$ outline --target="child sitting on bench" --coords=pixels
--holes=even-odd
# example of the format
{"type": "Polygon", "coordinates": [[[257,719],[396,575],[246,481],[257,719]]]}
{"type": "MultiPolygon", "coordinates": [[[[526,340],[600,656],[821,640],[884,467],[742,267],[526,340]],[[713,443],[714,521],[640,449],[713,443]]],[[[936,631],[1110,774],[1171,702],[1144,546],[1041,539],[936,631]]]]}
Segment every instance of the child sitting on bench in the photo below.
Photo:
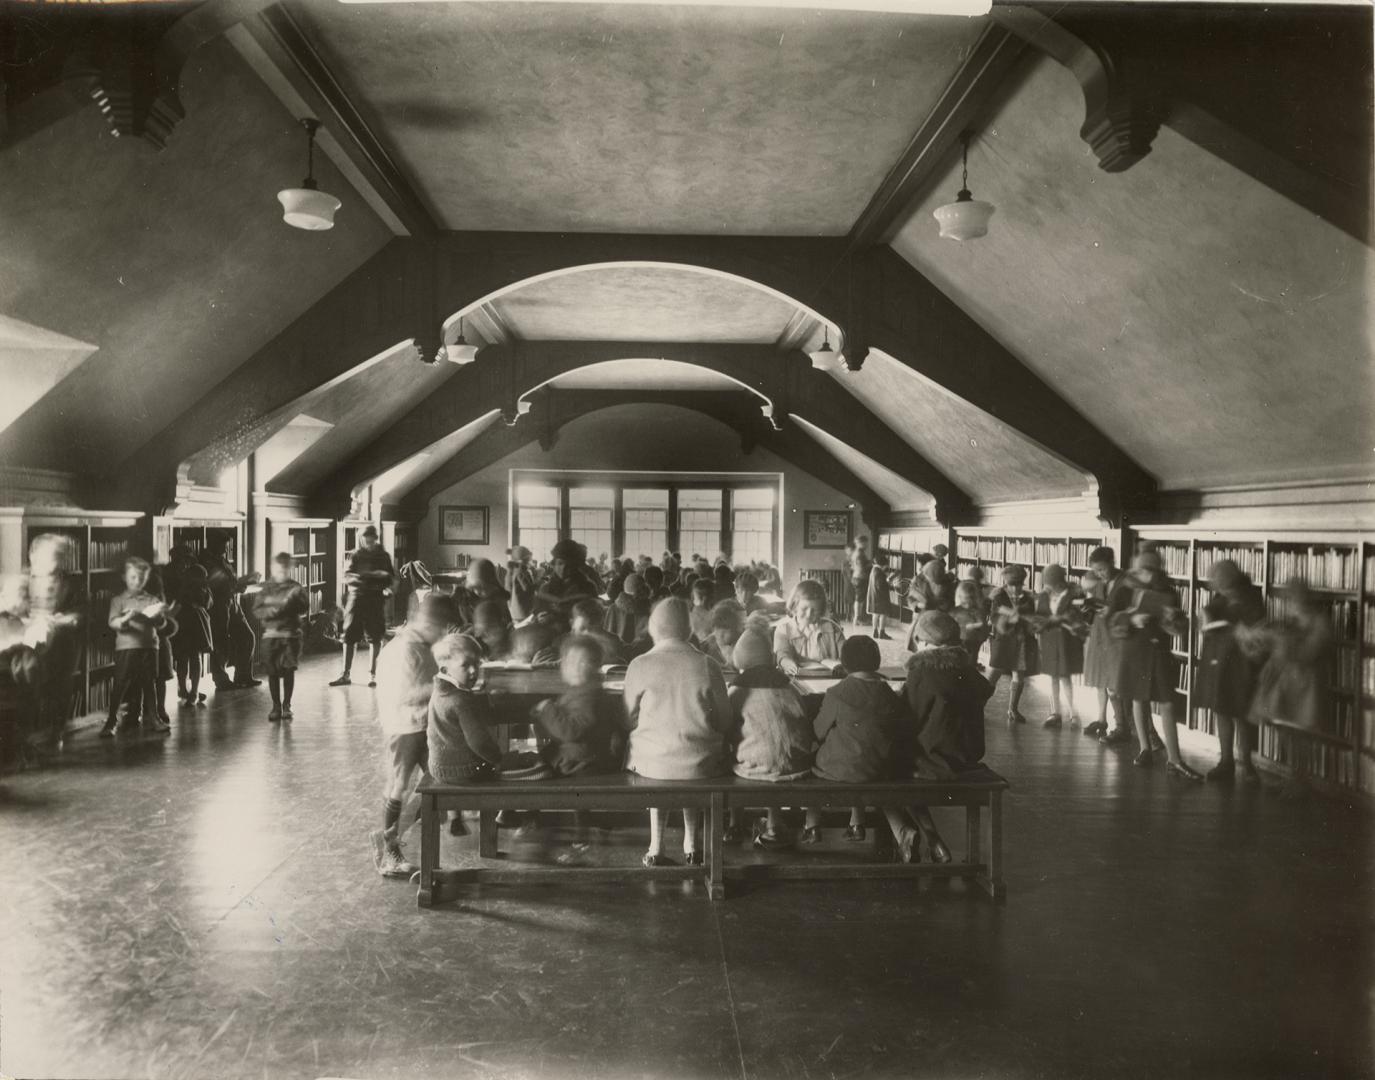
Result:
{"type": "Polygon", "coordinates": [[[533,714],[537,731],[548,742],[541,746],[540,755],[554,776],[568,776],[583,773],[612,773],[620,771],[624,752],[624,736],[618,705],[604,693],[600,671],[604,657],[598,642],[590,636],[570,635],[564,639],[561,651],[560,674],[566,689],[558,698],[547,699],[535,707],[533,714]]]}
{"type": "MultiPolygon", "coordinates": [[[[629,731],[628,770],[648,778],[666,780],[704,779],[728,773],[725,740],[734,720],[721,667],[694,649],[688,640],[691,633],[688,604],[679,598],[660,600],[650,616],[649,631],[654,644],[650,651],[632,660],[627,671],[624,696],[629,731]]],[[[649,847],[641,862],[647,867],[673,865],[662,853],[662,813],[651,808],[649,847]]],[[[684,808],[684,854],[688,865],[703,865],[703,854],[698,850],[696,833],[701,811],[684,808]]]]}
{"type": "Polygon", "coordinates": [[[438,668],[429,702],[427,725],[430,773],[440,783],[466,783],[500,778],[503,754],[492,732],[495,719],[488,694],[479,688],[483,651],[479,643],[470,635],[450,633],[443,637],[432,650],[438,668]]]}

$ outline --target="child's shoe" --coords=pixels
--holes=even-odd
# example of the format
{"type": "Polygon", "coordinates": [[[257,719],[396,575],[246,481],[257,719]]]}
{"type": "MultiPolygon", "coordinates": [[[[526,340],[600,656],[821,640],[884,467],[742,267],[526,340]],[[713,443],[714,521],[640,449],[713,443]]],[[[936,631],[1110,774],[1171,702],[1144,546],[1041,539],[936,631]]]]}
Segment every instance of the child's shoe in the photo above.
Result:
{"type": "Polygon", "coordinates": [[[281,711],[281,716],[284,721],[291,721],[293,718],[293,712],[290,704],[283,704],[281,711]]]}
{"type": "Polygon", "coordinates": [[[1102,721],[1094,721],[1084,727],[1083,732],[1086,736],[1100,737],[1105,735],[1109,732],[1106,723],[1102,721]]]}
{"type": "Polygon", "coordinates": [[[684,859],[685,865],[692,866],[700,866],[704,865],[704,856],[702,852],[698,851],[684,852],[684,859]]]}
{"type": "Polygon", "coordinates": [[[1026,717],[1017,710],[1009,710],[1007,717],[1007,722],[1009,725],[1016,724],[1023,724],[1027,723],[1026,717]]]}
{"type": "Polygon", "coordinates": [[[1052,730],[1061,728],[1063,724],[1062,718],[1057,714],[1051,714],[1043,723],[1043,728],[1052,730]]]}
{"type": "Polygon", "coordinates": [[[860,843],[866,841],[867,835],[865,825],[861,825],[849,824],[845,830],[844,839],[848,842],[860,843]]]}
{"type": "Polygon", "coordinates": [[[371,688],[376,688],[377,684],[376,678],[376,674],[372,673],[369,678],[368,687],[371,688]]]}
{"type": "Polygon", "coordinates": [[[451,836],[458,837],[464,837],[470,835],[470,831],[467,827],[460,813],[456,813],[453,817],[448,820],[448,831],[451,836]]]}
{"type": "Polygon", "coordinates": [[[280,706],[274,705],[271,709],[268,715],[269,722],[276,723],[282,719],[282,710],[280,706]]]}
{"type": "Polygon", "coordinates": [[[1206,773],[1206,779],[1211,782],[1222,783],[1230,783],[1234,781],[1236,769],[1234,761],[1221,761],[1206,773]]]}
{"type": "Polygon", "coordinates": [[[102,726],[99,732],[99,737],[103,739],[113,738],[115,733],[115,722],[111,720],[107,720],[102,726]]]}
{"type": "Polygon", "coordinates": [[[642,865],[646,868],[663,867],[676,865],[672,860],[661,854],[646,852],[641,861],[642,865]]]}
{"type": "Polygon", "coordinates": [[[1132,741],[1132,736],[1126,728],[1121,727],[1117,727],[1099,738],[1100,743],[1110,746],[1118,746],[1132,741]]]}
{"type": "Polygon", "coordinates": [[[1153,752],[1149,747],[1140,751],[1133,759],[1133,765],[1140,767],[1148,767],[1152,764],[1153,758],[1153,752]]]}
{"type": "Polygon", "coordinates": [[[346,672],[330,682],[328,685],[332,687],[351,686],[351,678],[350,674],[346,672]]]}
{"type": "Polygon", "coordinates": [[[148,728],[153,732],[159,734],[165,734],[170,733],[171,727],[169,723],[160,717],[153,717],[147,723],[148,728]]]}
{"type": "Polygon", "coordinates": [[[385,877],[409,878],[418,869],[407,861],[398,842],[388,842],[382,830],[374,830],[371,835],[374,864],[379,874],[385,877]]]}
{"type": "Polygon", "coordinates": [[[1072,729],[1077,729],[1081,728],[1081,720],[1075,715],[1071,715],[1069,722],[1069,727],[1072,729]]]}
{"type": "Polygon", "coordinates": [[[896,838],[896,845],[895,856],[898,862],[905,864],[921,863],[917,833],[913,832],[905,832],[896,838]]]}
{"type": "Polygon", "coordinates": [[[803,828],[799,840],[803,845],[812,845],[821,843],[822,839],[822,829],[818,826],[809,826],[803,828]]]}
{"type": "Polygon", "coordinates": [[[769,830],[764,822],[758,822],[755,827],[752,839],[753,845],[758,848],[766,850],[782,848],[789,845],[788,838],[779,832],[769,830]]]}
{"type": "Polygon", "coordinates": [[[932,862],[936,864],[947,864],[951,862],[953,857],[950,851],[942,839],[938,838],[933,842],[928,842],[928,851],[932,862]]]}

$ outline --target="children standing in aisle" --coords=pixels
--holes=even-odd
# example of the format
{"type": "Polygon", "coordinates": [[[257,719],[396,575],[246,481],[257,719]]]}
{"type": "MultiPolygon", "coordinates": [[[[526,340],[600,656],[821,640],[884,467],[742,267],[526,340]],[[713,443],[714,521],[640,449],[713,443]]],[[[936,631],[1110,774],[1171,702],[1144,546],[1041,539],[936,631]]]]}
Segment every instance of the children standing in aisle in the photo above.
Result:
{"type": "Polygon", "coordinates": [[[881,640],[889,640],[891,636],[886,633],[887,620],[895,614],[892,599],[886,555],[879,552],[874,554],[868,587],[866,606],[872,618],[872,637],[881,640]]]}
{"type": "Polygon", "coordinates": [[[141,716],[158,731],[167,732],[170,727],[160,719],[156,698],[158,651],[158,632],[165,626],[167,605],[148,593],[145,588],[150,570],[149,562],[137,556],[129,556],[124,561],[124,592],[110,598],[108,625],[115,633],[115,667],[107,718],[99,733],[102,738],[113,737],[120,705],[131,692],[141,699],[141,716]]]}
{"type": "MultiPolygon", "coordinates": [[[[732,725],[732,712],[720,666],[691,647],[688,606],[679,599],[661,600],[651,615],[649,627],[654,648],[630,662],[626,675],[624,698],[629,732],[627,770],[649,778],[669,780],[717,777],[728,771],[725,740],[732,725]]],[[[642,861],[646,867],[672,865],[662,854],[662,813],[650,810],[650,845],[642,861]]],[[[684,854],[688,865],[703,865],[696,834],[701,811],[684,809],[684,854]]]]}
{"type": "MultiPolygon", "coordinates": [[[[845,640],[840,656],[848,675],[825,692],[813,729],[818,743],[813,771],[818,778],[846,783],[862,783],[893,778],[902,773],[911,760],[911,721],[904,703],[880,674],[881,658],[879,647],[872,637],[858,636],[845,640]]],[[[818,843],[821,838],[821,810],[807,807],[802,843],[818,843]]],[[[853,806],[845,839],[859,842],[865,838],[864,806],[853,806]]]]}
{"type": "MultiPolygon", "coordinates": [[[[767,630],[751,626],[745,630],[732,649],[732,663],[740,672],[731,682],[728,693],[733,713],[734,774],[745,779],[786,782],[810,776],[816,739],[800,696],[792,681],[775,666],[767,630]]],[[[753,843],[760,848],[776,847],[788,842],[782,831],[780,810],[768,807],[765,823],[754,830],[753,843]]],[[[737,828],[733,810],[728,840],[737,828]]]]}
{"type": "Polygon", "coordinates": [[[262,652],[267,673],[272,704],[268,717],[270,723],[293,719],[292,706],[295,673],[299,664],[303,641],[303,620],[309,613],[309,600],[305,589],[291,577],[292,560],[290,554],[280,553],[273,557],[270,572],[270,579],[254,597],[254,613],[262,629],[262,652]]]}
{"type": "Polygon", "coordinates": [[[774,653],[779,666],[789,676],[795,676],[803,665],[819,663],[833,665],[840,661],[842,648],[846,638],[840,625],[828,617],[828,605],[825,590],[818,581],[805,579],[795,585],[788,604],[788,615],[779,622],[774,631],[774,653]]]}
{"type": "Polygon", "coordinates": [[[1018,565],[1007,565],[1002,570],[1002,585],[993,595],[990,602],[993,632],[990,644],[989,676],[994,688],[1004,675],[1009,675],[1011,686],[1007,717],[1008,723],[1026,723],[1026,719],[1020,712],[1019,706],[1026,676],[1036,671],[1038,662],[1035,634],[1031,619],[1035,612],[1035,599],[1025,590],[1026,570],[1018,565]]]}
{"type": "Polygon", "coordinates": [[[1084,684],[1097,690],[1098,718],[1085,728],[1085,734],[1097,736],[1105,745],[1117,745],[1131,740],[1124,708],[1117,686],[1121,657],[1121,640],[1110,632],[1107,605],[1108,598],[1124,579],[1125,572],[1116,567],[1113,549],[1100,545],[1089,554],[1089,565],[1092,581],[1086,592],[1086,613],[1092,620],[1085,652],[1084,684]],[[1109,732],[1107,717],[1109,700],[1112,704],[1114,724],[1109,732]]]}
{"type": "Polygon", "coordinates": [[[1108,608],[1111,632],[1123,640],[1118,685],[1125,701],[1131,702],[1140,748],[1133,764],[1149,767],[1153,754],[1149,738],[1153,731],[1150,708],[1153,702],[1161,707],[1169,774],[1194,782],[1204,778],[1181,759],[1176,726],[1176,686],[1177,666],[1172,651],[1172,634],[1184,632],[1189,624],[1174,587],[1164,572],[1160,556],[1152,544],[1141,547],[1128,574],[1109,597],[1108,608]]]}
{"type": "Polygon", "coordinates": [[[199,681],[202,675],[202,656],[211,650],[213,643],[213,632],[210,614],[214,601],[207,582],[207,571],[199,564],[192,563],[181,566],[178,578],[180,584],[176,601],[179,632],[172,641],[180,704],[187,707],[203,704],[206,697],[198,691],[199,681]]]}
{"type": "MultiPolygon", "coordinates": [[[[956,606],[950,614],[960,629],[961,643],[973,662],[977,665],[982,647],[989,634],[987,604],[978,584],[971,579],[959,583],[956,592],[956,606]]],[[[916,638],[915,629],[911,637],[916,638]]]]}
{"type": "Polygon", "coordinates": [[[1205,607],[1203,634],[1193,694],[1194,707],[1213,710],[1221,754],[1219,763],[1205,775],[1210,781],[1229,782],[1235,778],[1236,760],[1240,756],[1243,772],[1249,779],[1259,779],[1250,755],[1255,741],[1251,738],[1250,712],[1260,670],[1261,626],[1266,615],[1261,592],[1231,559],[1219,559],[1209,569],[1210,597],[1205,607]]]}
{"type": "Polygon", "coordinates": [[[382,827],[371,834],[374,863],[379,875],[408,878],[416,868],[406,860],[400,842],[401,809],[415,773],[427,770],[428,753],[426,732],[431,698],[438,669],[431,647],[445,633],[453,613],[447,597],[430,596],[418,607],[414,616],[383,650],[378,665],[377,717],[385,739],[384,760],[388,775],[384,791],[382,827]]]}
{"type": "Polygon", "coordinates": [[[1043,571],[1043,588],[1037,599],[1036,622],[1038,627],[1039,670],[1051,679],[1052,712],[1043,725],[1046,729],[1059,729],[1063,724],[1063,710],[1068,709],[1070,727],[1078,727],[1080,723],[1075,710],[1072,678],[1083,673],[1084,647],[1081,635],[1087,628],[1076,602],[1082,603],[1082,596],[1077,588],[1070,583],[1063,566],[1051,563],[1043,571]]]}

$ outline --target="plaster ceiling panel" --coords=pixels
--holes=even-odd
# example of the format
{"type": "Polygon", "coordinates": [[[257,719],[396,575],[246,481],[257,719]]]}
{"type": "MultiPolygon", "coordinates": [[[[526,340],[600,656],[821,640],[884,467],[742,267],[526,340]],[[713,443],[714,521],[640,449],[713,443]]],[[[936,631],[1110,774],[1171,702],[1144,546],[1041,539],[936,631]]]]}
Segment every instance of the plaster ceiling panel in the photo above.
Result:
{"type": "Polygon", "coordinates": [[[987,413],[948,392],[881,351],[871,350],[860,372],[830,371],[833,379],[978,503],[987,503],[1081,495],[1088,487],[1087,477],[987,413]]]}
{"type": "Polygon", "coordinates": [[[285,226],[275,195],[281,187],[298,184],[303,171],[304,137],[292,117],[222,39],[193,54],[180,86],[187,113],[160,154],[137,139],[114,139],[95,107],[84,108],[3,151],[0,186],[0,313],[96,346],[98,350],[0,435],[0,461],[74,470],[110,470],[195,402],[386,242],[390,235],[331,165],[317,156],[318,182],[345,201],[333,231],[306,232],[285,226]]]}
{"type": "Polygon", "coordinates": [[[866,484],[894,510],[934,510],[934,498],[923,489],[911,483],[897,473],[855,449],[831,434],[798,417],[792,417],[789,422],[794,423],[826,451],[866,484]]]}
{"type": "Polygon", "coordinates": [[[1375,475],[1375,369],[1369,313],[1374,276],[1369,248],[1164,127],[1147,157],[1124,173],[1105,174],[1077,133],[1083,118],[1083,95],[1070,72],[1046,60],[970,151],[970,187],[998,207],[986,237],[963,245],[939,239],[930,213],[960,185],[953,168],[895,237],[894,248],[1169,488],[1375,475]]]}
{"type": "Polygon", "coordinates": [[[393,477],[383,476],[375,484],[375,497],[388,502],[398,502],[427,479],[444,464],[468,446],[479,436],[495,423],[500,415],[499,411],[494,411],[436,441],[392,471],[393,477]]]}
{"type": "Polygon", "coordinates": [[[608,266],[546,278],[511,292],[490,303],[520,338],[530,339],[735,342],[770,344],[777,340],[796,308],[779,297],[749,285],[716,275],[668,268],[633,266],[608,266]]]}
{"type": "Polygon", "coordinates": [[[340,80],[369,114],[445,225],[457,229],[628,231],[744,234],[841,234],[848,230],[984,26],[984,19],[788,9],[627,4],[515,4],[351,5],[312,0],[294,5],[340,80]]]}
{"type": "Polygon", "coordinates": [[[334,426],[279,472],[267,486],[269,490],[305,494],[379,434],[460,370],[452,364],[424,365],[417,361],[411,348],[405,344],[358,374],[309,400],[310,416],[334,426]]]}
{"type": "Polygon", "coordinates": [[[685,390],[731,391],[741,389],[739,384],[721,374],[686,363],[657,359],[628,359],[593,364],[553,380],[549,385],[557,389],[685,390]]]}

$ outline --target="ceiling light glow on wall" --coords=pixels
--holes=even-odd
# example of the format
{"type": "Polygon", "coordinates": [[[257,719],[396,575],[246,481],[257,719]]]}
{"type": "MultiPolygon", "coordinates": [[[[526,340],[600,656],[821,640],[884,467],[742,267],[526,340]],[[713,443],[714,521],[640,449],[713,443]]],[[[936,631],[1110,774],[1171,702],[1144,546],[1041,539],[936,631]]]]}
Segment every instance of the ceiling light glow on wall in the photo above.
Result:
{"type": "Polygon", "coordinates": [[[291,226],[310,231],[321,231],[331,229],[334,224],[334,214],[342,205],[338,198],[320,190],[313,176],[313,153],[315,134],[321,124],[315,118],[304,118],[300,121],[307,133],[307,175],[299,188],[284,189],[276,195],[283,208],[283,220],[291,226]]]}
{"type": "Polygon", "coordinates": [[[956,201],[937,208],[933,213],[940,226],[940,237],[960,241],[975,239],[986,235],[989,220],[996,209],[993,204],[984,201],[974,200],[968,186],[967,155],[972,133],[967,131],[961,134],[962,152],[962,188],[957,194],[956,201]]]}

